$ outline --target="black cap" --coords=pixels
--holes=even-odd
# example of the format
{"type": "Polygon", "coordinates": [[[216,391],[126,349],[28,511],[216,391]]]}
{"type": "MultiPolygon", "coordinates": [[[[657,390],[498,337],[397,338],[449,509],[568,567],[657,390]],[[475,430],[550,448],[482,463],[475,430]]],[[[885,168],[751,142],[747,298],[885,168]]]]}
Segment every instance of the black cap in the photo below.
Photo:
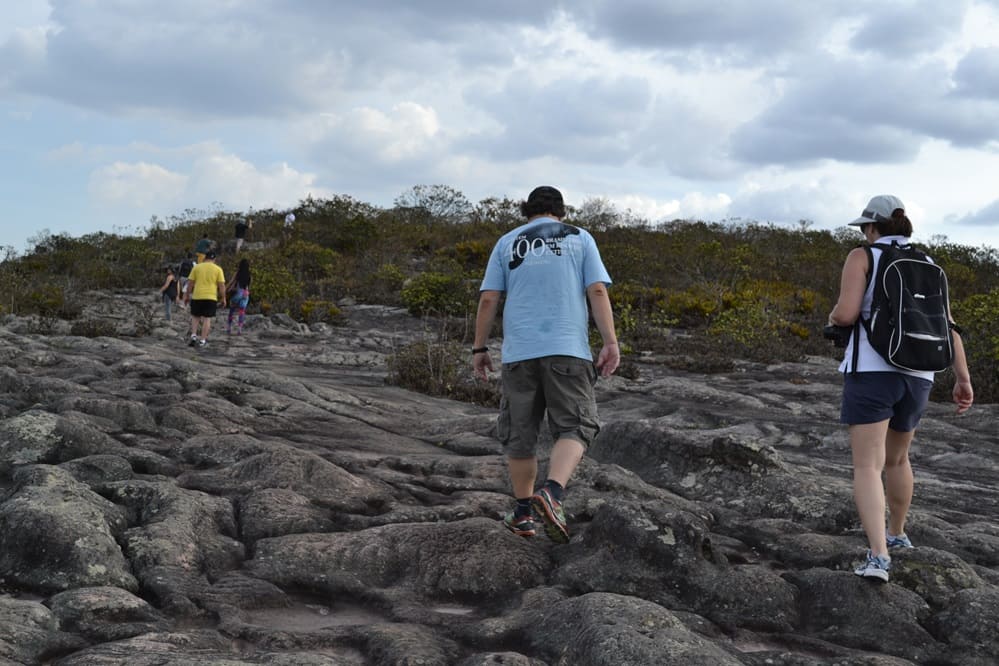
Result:
{"type": "Polygon", "coordinates": [[[205,258],[208,259],[215,259],[217,256],[216,252],[211,250],[205,253],[205,258]]]}

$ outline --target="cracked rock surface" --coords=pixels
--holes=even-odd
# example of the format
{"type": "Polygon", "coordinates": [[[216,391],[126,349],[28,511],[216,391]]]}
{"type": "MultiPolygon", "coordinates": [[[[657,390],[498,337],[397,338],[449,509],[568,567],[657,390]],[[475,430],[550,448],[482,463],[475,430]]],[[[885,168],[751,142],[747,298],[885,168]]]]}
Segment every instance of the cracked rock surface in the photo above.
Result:
{"type": "MultiPolygon", "coordinates": [[[[116,320],[121,336],[95,338],[73,337],[64,322],[36,335],[37,323],[7,316],[0,333],[0,664],[178,666],[191,664],[544,666],[569,665],[986,666],[999,662],[999,406],[978,405],[959,418],[947,404],[931,404],[911,449],[917,489],[907,529],[917,548],[894,552],[890,584],[878,585],[851,574],[866,548],[852,500],[849,446],[838,417],[841,380],[832,359],[767,365],[743,363],[727,374],[699,375],[668,370],[651,359],[640,360],[637,379],[603,378],[597,386],[602,430],[569,485],[565,506],[572,538],[566,546],[514,536],[498,522],[511,505],[505,461],[493,435],[496,410],[417,394],[385,384],[385,354],[434,330],[396,308],[347,306],[345,325],[307,327],[282,317],[251,317],[242,336],[226,336],[220,318],[205,350],[184,345],[185,312],[164,323],[149,296],[122,294],[93,301],[86,316],[116,320]],[[153,312],[154,331],[147,337],[128,337],[136,318],[153,312]]],[[[542,474],[549,443],[541,442],[542,474]]]]}

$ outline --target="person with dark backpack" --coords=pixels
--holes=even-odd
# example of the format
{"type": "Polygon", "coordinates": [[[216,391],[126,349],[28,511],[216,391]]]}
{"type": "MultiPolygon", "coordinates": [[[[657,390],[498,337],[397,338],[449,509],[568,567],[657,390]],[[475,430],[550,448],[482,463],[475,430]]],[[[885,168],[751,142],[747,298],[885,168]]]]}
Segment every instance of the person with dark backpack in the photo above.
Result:
{"type": "Polygon", "coordinates": [[[859,218],[848,224],[858,227],[869,244],[850,251],[843,268],[838,300],[827,321],[847,337],[841,371],[845,374],[840,421],[848,425],[853,464],[854,499],[869,545],[866,561],[854,570],[856,575],[887,583],[891,564],[889,548],[912,548],[912,543],[903,530],[913,493],[913,475],[908,455],[916,427],[925,410],[936,371],[952,368],[956,379],[952,394],[959,414],[971,408],[974,396],[961,336],[950,315],[945,274],[926,255],[908,244],[913,229],[902,202],[892,195],[879,195],[871,199],[859,218]],[[884,524],[887,493],[888,525],[884,524]]]}
{"type": "Polygon", "coordinates": [[[179,303],[179,291],[178,282],[174,274],[172,267],[166,266],[166,277],[164,282],[159,290],[163,304],[166,322],[171,320],[171,305],[179,303]]]}
{"type": "Polygon", "coordinates": [[[183,296],[187,291],[187,285],[190,273],[195,265],[193,254],[188,252],[184,260],[179,265],[177,271],[177,275],[179,279],[179,293],[178,306],[183,308],[184,302],[183,296]]]}

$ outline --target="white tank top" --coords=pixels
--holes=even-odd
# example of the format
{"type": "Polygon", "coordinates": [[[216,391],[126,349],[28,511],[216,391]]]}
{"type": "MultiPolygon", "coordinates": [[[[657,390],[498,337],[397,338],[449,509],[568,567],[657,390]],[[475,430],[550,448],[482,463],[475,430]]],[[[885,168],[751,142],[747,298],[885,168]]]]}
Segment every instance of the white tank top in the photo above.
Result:
{"type": "MultiPolygon", "coordinates": [[[[857,372],[895,372],[933,381],[935,373],[931,371],[912,371],[899,368],[888,363],[870,344],[868,339],[866,330],[862,324],[859,328],[859,349],[857,367],[857,372]]],[[[866,320],[870,318],[875,280],[871,279],[863,298],[861,308],[861,316],[866,320]]],[[[845,373],[852,372],[854,336],[851,332],[844,358],[839,367],[840,371],[845,373]]],[[[890,244],[895,240],[900,245],[908,245],[909,239],[904,236],[885,236],[875,242],[879,243],[890,244]]],[[[870,276],[875,275],[882,252],[878,247],[872,247],[873,263],[870,269],[870,276]]]]}

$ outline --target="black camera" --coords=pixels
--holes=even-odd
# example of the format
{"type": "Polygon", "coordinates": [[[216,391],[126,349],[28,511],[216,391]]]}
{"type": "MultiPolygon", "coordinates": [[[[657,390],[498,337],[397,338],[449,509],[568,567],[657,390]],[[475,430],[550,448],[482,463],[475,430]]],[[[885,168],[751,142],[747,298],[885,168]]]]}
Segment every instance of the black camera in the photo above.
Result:
{"type": "Polygon", "coordinates": [[[839,326],[830,324],[823,328],[823,338],[833,341],[834,346],[838,348],[845,348],[853,331],[853,326],[839,326]]]}

